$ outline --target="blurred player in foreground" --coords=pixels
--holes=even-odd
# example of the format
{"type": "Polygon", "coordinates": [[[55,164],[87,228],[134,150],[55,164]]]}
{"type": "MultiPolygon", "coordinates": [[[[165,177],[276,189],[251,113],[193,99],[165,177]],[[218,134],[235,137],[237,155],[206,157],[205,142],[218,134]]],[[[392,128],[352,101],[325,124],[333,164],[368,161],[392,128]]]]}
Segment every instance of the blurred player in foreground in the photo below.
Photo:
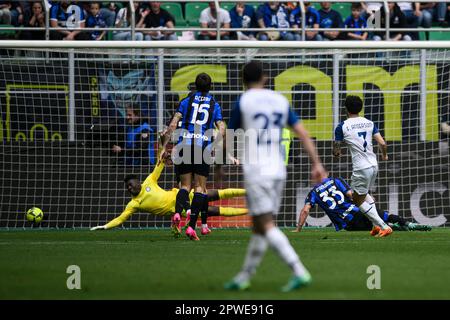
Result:
{"type": "Polygon", "coordinates": [[[250,280],[263,258],[269,245],[292,271],[293,275],[289,282],[282,288],[283,293],[311,284],[311,275],[303,265],[294,249],[286,236],[273,222],[273,215],[278,214],[286,177],[286,170],[284,162],[284,149],[281,145],[283,127],[290,126],[300,139],[312,162],[312,177],[317,183],[326,177],[326,173],[320,161],[314,144],[305,128],[300,123],[297,116],[290,108],[288,100],[279,93],[264,88],[267,79],[264,73],[261,63],[253,61],[245,65],[243,71],[243,81],[247,91],[241,96],[231,115],[229,129],[243,128],[247,136],[245,140],[245,149],[252,159],[242,159],[249,212],[252,216],[253,230],[242,269],[231,281],[225,284],[225,288],[229,290],[244,290],[250,287],[250,280]]]}
{"type": "Polygon", "coordinates": [[[353,192],[353,201],[359,208],[371,221],[373,225],[372,234],[380,234],[380,238],[390,235],[393,231],[380,217],[376,208],[374,199],[369,195],[369,191],[373,188],[378,172],[378,166],[377,157],[373,150],[372,140],[375,139],[382,153],[382,160],[388,161],[387,146],[376,125],[371,121],[359,115],[363,107],[361,97],[348,95],[345,101],[345,106],[349,117],[335,128],[335,140],[333,146],[333,155],[338,158],[341,154],[341,143],[345,142],[350,150],[352,158],[353,171],[351,179],[351,185],[353,192]]]}
{"type": "MultiPolygon", "coordinates": [[[[128,175],[124,180],[127,189],[132,197],[132,199],[127,205],[121,215],[104,225],[91,228],[91,231],[96,230],[101,230],[110,229],[121,225],[133,214],[138,211],[141,211],[160,216],[171,216],[175,214],[175,207],[176,199],[179,189],[175,188],[169,191],[162,189],[158,184],[158,180],[164,167],[164,161],[160,161],[149,176],[145,180],[141,185],[139,178],[135,175],[128,175]]],[[[222,190],[208,190],[207,197],[208,202],[242,196],[246,195],[245,189],[224,189],[222,190]]],[[[244,215],[248,213],[247,208],[239,208],[208,206],[208,216],[233,216],[244,215]]],[[[179,224],[172,224],[172,231],[176,237],[182,233],[179,224]]],[[[186,212],[182,212],[182,216],[186,216],[186,212]]],[[[191,190],[190,198],[194,197],[191,190]]]]}
{"type": "MultiPolygon", "coordinates": [[[[325,179],[319,184],[315,185],[311,190],[305,200],[305,205],[301,211],[297,228],[294,232],[300,232],[305,223],[310,211],[316,204],[327,214],[337,231],[344,229],[348,231],[364,231],[372,229],[372,223],[360,210],[356,205],[352,203],[352,199],[353,193],[346,181],[341,178],[330,177],[325,179]]],[[[428,225],[424,225],[408,222],[404,219],[396,215],[388,214],[386,211],[379,215],[381,219],[395,230],[402,231],[429,231],[433,228],[428,225]]],[[[371,235],[380,236],[380,234],[371,233],[371,235]]]]}

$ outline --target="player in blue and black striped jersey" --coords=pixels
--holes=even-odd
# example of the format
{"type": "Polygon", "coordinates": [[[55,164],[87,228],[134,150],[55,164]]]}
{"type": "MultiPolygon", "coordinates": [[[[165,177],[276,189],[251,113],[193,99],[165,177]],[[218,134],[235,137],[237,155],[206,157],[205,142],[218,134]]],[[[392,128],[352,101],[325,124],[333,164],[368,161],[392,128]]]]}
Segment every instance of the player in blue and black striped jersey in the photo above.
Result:
{"type": "MultiPolygon", "coordinates": [[[[372,229],[372,224],[366,215],[362,214],[358,207],[352,201],[352,191],[350,187],[344,179],[340,178],[329,177],[325,179],[319,184],[315,185],[311,190],[305,200],[305,205],[301,211],[297,228],[295,231],[300,232],[309,214],[310,209],[317,205],[327,214],[337,231],[344,229],[348,231],[364,231],[372,229]]],[[[390,214],[386,211],[379,214],[382,220],[396,230],[401,231],[426,231],[431,230],[431,226],[408,222],[404,219],[396,215],[390,214]]]]}
{"type": "MultiPolygon", "coordinates": [[[[223,122],[221,107],[209,92],[211,87],[211,78],[207,73],[202,73],[197,76],[195,81],[196,91],[181,101],[168,127],[164,132],[162,138],[163,149],[168,141],[172,133],[176,128],[181,129],[173,154],[177,174],[180,180],[180,189],[177,195],[175,209],[175,214],[172,220],[173,225],[177,226],[179,224],[183,210],[189,214],[190,218],[189,226],[186,230],[186,235],[193,240],[199,240],[196,234],[195,229],[198,215],[207,202],[206,182],[209,175],[209,164],[204,157],[205,153],[205,149],[210,148],[214,134],[214,125],[216,126],[223,138],[225,131],[225,126],[223,122]],[[194,189],[194,196],[191,203],[189,203],[189,191],[194,189]],[[194,180],[197,183],[193,185],[194,180]]],[[[206,222],[206,217],[202,216],[202,235],[212,232],[208,229],[206,222]]]]}

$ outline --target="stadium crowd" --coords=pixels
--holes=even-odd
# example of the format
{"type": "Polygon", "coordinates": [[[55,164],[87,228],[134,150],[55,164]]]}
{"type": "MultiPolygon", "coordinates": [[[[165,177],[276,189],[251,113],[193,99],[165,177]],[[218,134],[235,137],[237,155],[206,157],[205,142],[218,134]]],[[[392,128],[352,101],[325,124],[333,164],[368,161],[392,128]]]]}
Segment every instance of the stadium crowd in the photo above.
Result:
{"type": "MultiPolygon", "coordinates": [[[[132,36],[131,31],[124,30],[110,31],[80,31],[73,28],[129,28],[134,21],[136,28],[144,28],[149,30],[135,32],[135,39],[139,41],[164,40],[212,40],[217,38],[217,32],[208,30],[193,32],[175,32],[174,27],[216,28],[217,18],[221,28],[240,29],[272,28],[276,31],[239,30],[235,32],[222,29],[220,36],[221,40],[301,40],[302,15],[297,2],[277,2],[255,3],[246,2],[222,3],[220,8],[216,8],[215,3],[162,3],[154,1],[134,3],[135,18],[130,15],[132,11],[128,2],[107,2],[53,1],[44,0],[51,6],[49,13],[50,27],[60,29],[50,31],[50,40],[131,40],[132,36]],[[297,31],[275,30],[287,28],[300,29],[297,31]]],[[[333,40],[385,40],[385,32],[366,32],[367,22],[376,12],[380,11],[380,27],[386,26],[383,2],[359,3],[314,2],[305,4],[306,27],[312,29],[305,32],[306,40],[326,41],[333,40]],[[332,31],[314,30],[334,28],[361,28],[361,31],[332,31]]],[[[36,40],[45,39],[45,30],[20,30],[22,31],[1,30],[4,26],[25,27],[45,27],[45,9],[43,1],[0,1],[0,39],[15,38],[27,40],[36,40]]],[[[390,29],[403,28],[429,28],[433,26],[448,27],[450,19],[450,3],[389,2],[390,20],[390,29]]],[[[419,40],[419,32],[392,31],[389,40],[419,40]]],[[[424,39],[429,39],[429,32],[424,32],[424,39]]]]}

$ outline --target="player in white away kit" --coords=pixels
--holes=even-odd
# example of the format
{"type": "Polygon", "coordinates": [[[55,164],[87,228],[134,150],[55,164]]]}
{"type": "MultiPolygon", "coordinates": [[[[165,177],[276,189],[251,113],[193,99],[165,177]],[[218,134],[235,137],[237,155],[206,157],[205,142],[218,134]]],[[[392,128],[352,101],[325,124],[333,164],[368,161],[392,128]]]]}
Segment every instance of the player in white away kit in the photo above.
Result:
{"type": "Polygon", "coordinates": [[[281,290],[286,292],[308,285],[311,281],[311,276],[305,268],[284,233],[274,225],[273,218],[278,212],[286,177],[286,169],[284,163],[283,147],[281,147],[282,129],[287,125],[291,127],[301,140],[312,162],[312,177],[317,183],[327,176],[320,161],[314,144],[304,127],[300,123],[296,115],[290,108],[287,99],[280,94],[264,88],[266,78],[263,72],[262,65],[258,62],[250,62],[243,68],[243,80],[247,90],[240,98],[237,105],[232,112],[228,128],[233,129],[243,128],[248,138],[245,144],[246,153],[253,159],[243,159],[243,166],[247,196],[247,203],[253,224],[253,234],[250,240],[246,257],[241,271],[229,282],[225,284],[225,288],[231,290],[244,290],[250,286],[250,279],[255,272],[269,245],[293,271],[293,276],[290,280],[281,290]]]}
{"type": "Polygon", "coordinates": [[[347,96],[345,104],[348,114],[348,119],[340,123],[335,130],[335,140],[333,148],[333,155],[337,157],[341,156],[341,143],[344,142],[349,146],[352,158],[353,170],[351,181],[351,186],[354,191],[353,196],[353,201],[359,208],[363,214],[366,214],[374,226],[370,234],[379,237],[385,237],[392,233],[392,229],[381,219],[377,212],[374,200],[368,193],[374,185],[378,171],[378,164],[376,155],[373,151],[372,138],[376,140],[382,153],[382,160],[388,160],[387,149],[387,145],[375,124],[364,117],[359,116],[363,106],[361,98],[354,96],[347,96]]]}

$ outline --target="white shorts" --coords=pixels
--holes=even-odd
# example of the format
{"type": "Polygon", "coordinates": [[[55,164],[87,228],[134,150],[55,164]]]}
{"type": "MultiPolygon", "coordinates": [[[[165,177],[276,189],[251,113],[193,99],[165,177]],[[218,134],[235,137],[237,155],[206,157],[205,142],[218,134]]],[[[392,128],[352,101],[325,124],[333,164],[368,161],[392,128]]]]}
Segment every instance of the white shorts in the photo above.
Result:
{"type": "Polygon", "coordinates": [[[252,216],[270,213],[274,214],[278,214],[285,184],[285,179],[269,179],[256,182],[245,182],[246,196],[249,213],[252,216]]]}
{"type": "Polygon", "coordinates": [[[372,190],[375,184],[378,172],[378,166],[373,166],[371,167],[359,170],[353,172],[351,178],[351,187],[357,194],[361,195],[368,194],[370,190],[372,190]]]}

